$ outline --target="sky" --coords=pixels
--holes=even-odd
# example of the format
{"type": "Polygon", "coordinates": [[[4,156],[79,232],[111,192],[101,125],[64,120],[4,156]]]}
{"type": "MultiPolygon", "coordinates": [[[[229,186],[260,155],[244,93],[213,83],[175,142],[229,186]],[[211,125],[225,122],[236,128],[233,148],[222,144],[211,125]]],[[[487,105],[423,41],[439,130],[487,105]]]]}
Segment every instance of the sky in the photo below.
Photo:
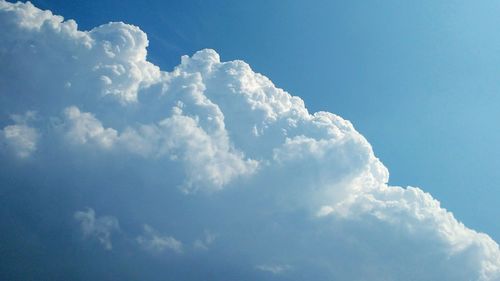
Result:
{"type": "Polygon", "coordinates": [[[5,36],[0,40],[1,148],[2,236],[1,277],[8,280],[48,279],[53,280],[231,280],[500,280],[500,264],[498,210],[498,141],[500,134],[497,126],[500,83],[496,79],[500,42],[496,35],[500,5],[494,1],[454,2],[349,1],[288,2],[184,1],[175,4],[164,1],[129,2],[125,1],[33,1],[34,6],[0,2],[0,28],[5,36]],[[37,8],[74,20],[67,22],[37,8]]]}
{"type": "Polygon", "coordinates": [[[147,1],[142,4],[125,1],[101,1],[33,1],[37,5],[76,20],[82,29],[87,30],[110,21],[122,21],[140,26],[149,36],[148,59],[168,71],[179,63],[179,57],[207,47],[217,50],[224,60],[242,59],[247,62],[258,72],[270,77],[276,85],[305,100],[307,107],[312,111],[324,110],[334,112],[353,122],[356,127],[372,144],[377,155],[391,171],[390,180],[392,184],[421,186],[439,198],[443,205],[468,224],[500,240],[498,217],[500,175],[497,171],[500,150],[495,144],[500,142],[500,133],[497,122],[500,103],[498,74],[500,39],[496,35],[500,20],[498,16],[500,5],[497,1],[369,1],[318,1],[313,4],[302,1],[287,1],[286,5],[279,1],[181,1],[147,1]]]}

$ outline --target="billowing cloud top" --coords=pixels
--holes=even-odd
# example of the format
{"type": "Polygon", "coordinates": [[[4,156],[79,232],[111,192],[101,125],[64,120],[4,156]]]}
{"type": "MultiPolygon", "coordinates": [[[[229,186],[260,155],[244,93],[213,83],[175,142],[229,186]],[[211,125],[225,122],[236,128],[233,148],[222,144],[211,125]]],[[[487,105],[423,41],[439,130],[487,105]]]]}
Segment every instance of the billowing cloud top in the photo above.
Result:
{"type": "MultiPolygon", "coordinates": [[[[500,252],[497,243],[488,236],[465,227],[428,194],[417,188],[388,186],[388,171],[375,156],[370,145],[349,122],[330,112],[309,113],[302,100],[275,86],[268,78],[255,72],[243,61],[221,62],[218,53],[208,49],[181,58],[181,63],[169,73],[147,61],[148,36],[137,27],[122,23],[109,23],[88,31],[79,31],[75,22],[38,9],[28,2],[14,4],[0,0],[0,62],[1,161],[6,170],[1,176],[3,192],[20,201],[30,194],[23,190],[37,190],[33,209],[7,205],[17,227],[7,233],[28,239],[34,235],[39,243],[93,246],[80,239],[57,241],[43,233],[56,222],[76,218],[80,228],[68,222],[62,233],[82,228],[86,236],[95,236],[104,247],[120,257],[118,265],[137,263],[130,253],[143,257],[140,262],[158,259],[171,266],[160,266],[157,261],[136,275],[155,280],[165,274],[179,280],[206,280],[206,276],[244,280],[395,280],[500,280],[500,252]],[[36,207],[44,209],[51,200],[67,202],[56,211],[43,214],[56,217],[34,224],[21,215],[35,216],[36,207]],[[114,216],[95,218],[95,210],[79,211],[86,206],[103,209],[114,216]],[[120,222],[119,242],[111,244],[112,230],[117,228],[120,222]],[[206,233],[217,233],[217,241],[211,236],[206,233]]],[[[86,277],[111,278],[93,266],[86,277]]],[[[76,262],[86,257],[64,253],[76,262]]],[[[5,276],[17,276],[13,268],[5,276]]]]}

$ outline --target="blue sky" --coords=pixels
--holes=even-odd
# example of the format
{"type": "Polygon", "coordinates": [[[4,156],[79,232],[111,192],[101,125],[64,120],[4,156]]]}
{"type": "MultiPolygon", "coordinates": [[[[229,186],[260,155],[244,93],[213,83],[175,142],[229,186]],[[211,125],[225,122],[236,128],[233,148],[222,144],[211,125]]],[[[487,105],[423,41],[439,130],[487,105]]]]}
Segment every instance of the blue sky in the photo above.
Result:
{"type": "Polygon", "coordinates": [[[0,0],[0,61],[0,146],[1,220],[7,222],[0,230],[0,241],[8,241],[0,258],[0,277],[22,281],[39,276],[52,280],[208,280],[356,280],[500,280],[500,227],[498,223],[500,138],[498,126],[500,42],[498,35],[500,4],[494,1],[370,1],[286,1],[139,1],[33,1],[33,5],[13,5],[0,0]],[[79,33],[73,24],[44,13],[37,8],[77,21],[79,33]]]}
{"type": "Polygon", "coordinates": [[[334,112],[353,122],[357,129],[370,141],[376,154],[390,170],[392,184],[420,186],[434,195],[459,218],[474,228],[488,233],[498,241],[500,237],[498,214],[500,175],[497,171],[500,164],[500,131],[498,124],[500,101],[498,71],[500,60],[500,40],[498,35],[500,4],[495,1],[420,1],[416,2],[404,1],[320,1],[313,3],[288,0],[286,5],[278,1],[185,1],[180,2],[152,1],[141,4],[130,1],[33,1],[37,5],[76,20],[81,28],[86,30],[109,21],[122,21],[140,26],[149,35],[148,59],[167,70],[178,64],[180,56],[205,48],[212,48],[218,51],[223,60],[241,59],[249,63],[255,70],[271,78],[276,85],[303,99],[311,111],[324,110],[334,112]]]}

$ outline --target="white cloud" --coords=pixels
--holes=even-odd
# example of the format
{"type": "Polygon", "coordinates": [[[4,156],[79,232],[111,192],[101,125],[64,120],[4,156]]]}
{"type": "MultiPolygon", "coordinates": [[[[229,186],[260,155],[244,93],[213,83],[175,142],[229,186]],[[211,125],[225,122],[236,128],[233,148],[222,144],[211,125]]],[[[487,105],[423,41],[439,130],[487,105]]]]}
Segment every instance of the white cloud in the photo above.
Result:
{"type": "Polygon", "coordinates": [[[16,156],[20,158],[26,158],[32,155],[36,151],[37,147],[37,142],[39,138],[39,134],[36,128],[28,126],[28,123],[36,117],[36,113],[32,111],[28,111],[22,115],[12,115],[11,119],[16,123],[11,125],[5,126],[1,131],[1,138],[9,150],[13,151],[16,156]]]}
{"type": "MultiPolygon", "coordinates": [[[[412,250],[413,259],[430,259],[430,261],[437,256],[455,266],[449,270],[457,271],[468,280],[499,280],[500,253],[498,244],[488,236],[470,229],[455,219],[451,213],[441,207],[439,202],[429,194],[424,192],[420,188],[409,187],[405,189],[398,187],[383,186],[370,192],[353,194],[343,201],[331,207],[325,206],[321,209],[330,211],[323,212],[323,216],[332,216],[341,221],[345,220],[354,221],[364,225],[373,227],[377,225],[389,231],[386,237],[377,237],[381,241],[388,239],[395,239],[390,242],[383,242],[382,245],[392,245],[396,247],[400,243],[415,243],[419,247],[412,250]]],[[[399,255],[404,255],[404,251],[396,248],[390,251],[399,255]]],[[[366,235],[365,233],[353,233],[353,236],[366,235]]],[[[376,236],[385,234],[377,232],[376,236]]],[[[444,270],[448,268],[440,264],[444,270]]]]}
{"type": "Polygon", "coordinates": [[[38,136],[36,129],[23,124],[18,125],[10,125],[3,128],[3,136],[4,140],[9,147],[14,150],[16,155],[21,158],[25,158],[30,156],[36,149],[36,144],[38,136]]]}
{"type": "MultiPolygon", "coordinates": [[[[111,23],[96,28],[88,32],[78,31],[75,21],[63,21],[62,17],[54,16],[48,11],[39,10],[29,3],[12,4],[2,1],[0,8],[4,20],[11,31],[4,35],[0,42],[0,56],[7,66],[0,69],[0,91],[14,91],[20,93],[6,100],[5,107],[23,107],[26,99],[33,101],[41,113],[49,117],[57,116],[64,109],[68,140],[77,144],[94,144],[102,148],[109,149],[115,146],[119,130],[123,133],[119,143],[127,151],[149,157],[165,157],[177,159],[184,165],[188,176],[184,184],[185,191],[195,191],[203,185],[205,189],[217,190],[236,178],[254,173],[259,162],[248,158],[232,146],[223,123],[224,117],[218,106],[212,103],[203,93],[205,87],[200,75],[178,71],[171,73],[163,72],[146,60],[146,47],[148,43],[146,35],[137,27],[121,23],[111,23]],[[139,110],[141,117],[155,113],[154,119],[146,123],[136,120],[122,127],[123,131],[95,117],[101,115],[108,116],[111,109],[127,114],[139,110]],[[138,104],[139,92],[153,86],[159,91],[149,94],[153,100],[148,104],[138,104]],[[185,109],[176,110],[183,101],[190,105],[185,109]],[[136,109],[117,108],[115,102],[136,109]],[[6,77],[23,77],[23,81],[6,77]],[[16,44],[17,48],[7,48],[12,44],[16,44]],[[172,106],[173,96],[178,100],[172,106]],[[84,108],[93,108],[92,113],[84,108]],[[212,183],[206,188],[206,181],[212,183]]],[[[150,97],[144,93],[146,99],[150,97]]]]}
{"type": "Polygon", "coordinates": [[[250,159],[245,159],[243,154],[230,146],[225,130],[218,131],[211,135],[207,130],[200,126],[199,118],[184,115],[181,109],[177,107],[172,108],[172,115],[154,124],[141,125],[136,128],[128,127],[121,133],[112,128],[105,128],[102,123],[90,112],[81,112],[75,105],[64,109],[65,121],[65,136],[73,144],[92,144],[104,149],[115,149],[149,158],[157,158],[166,157],[184,164],[187,177],[184,183],[183,190],[189,193],[197,190],[200,186],[210,190],[220,189],[230,181],[235,178],[242,175],[249,175],[255,172],[258,166],[258,162],[250,159]]]}
{"type": "Polygon", "coordinates": [[[12,4],[1,0],[0,6],[3,26],[12,31],[2,35],[2,45],[20,43],[14,50],[2,50],[1,56],[10,55],[15,55],[19,70],[30,67],[33,59],[44,58],[48,64],[52,63],[50,71],[38,65],[31,67],[25,75],[28,79],[34,76],[44,79],[53,86],[60,87],[70,85],[70,88],[79,87],[83,88],[80,93],[103,96],[111,96],[123,103],[129,103],[137,101],[137,91],[147,87],[153,83],[159,81],[161,74],[157,67],[146,61],[146,49],[148,42],[146,35],[137,27],[118,22],[100,26],[88,32],[78,31],[76,22],[72,20],[64,21],[62,17],[53,15],[50,11],[39,10],[30,3],[19,3],[12,4]],[[62,46],[73,51],[58,54],[59,58],[52,55],[55,50],[61,50],[62,46]],[[84,88],[96,83],[97,88],[89,87],[86,92],[84,88]],[[92,90],[98,90],[94,94],[92,90]]]}
{"type": "Polygon", "coordinates": [[[65,119],[67,123],[66,134],[67,138],[72,142],[76,144],[85,144],[91,142],[103,148],[110,148],[116,141],[118,137],[117,131],[111,128],[104,128],[99,120],[94,117],[92,113],[82,113],[75,105],[64,109],[65,119]]]}
{"type": "Polygon", "coordinates": [[[75,212],[74,217],[80,224],[81,230],[84,236],[88,238],[93,237],[91,238],[97,239],[102,246],[107,250],[112,250],[112,245],[111,238],[112,232],[119,231],[119,225],[118,220],[114,217],[110,216],[106,216],[96,217],[95,211],[89,207],[86,211],[79,211],[75,212]]]}
{"type": "Polygon", "coordinates": [[[143,226],[143,234],[136,238],[137,243],[143,248],[149,251],[156,252],[162,252],[168,249],[173,251],[177,253],[183,253],[183,247],[182,243],[171,236],[166,236],[162,235],[152,227],[147,224],[143,226]]]}
{"type": "MultiPolygon", "coordinates": [[[[0,61],[5,62],[0,70],[0,91],[19,95],[6,95],[1,106],[2,112],[36,110],[41,116],[38,129],[17,121],[2,130],[3,139],[24,158],[37,149],[37,138],[57,138],[62,129],[63,142],[100,151],[98,160],[114,159],[129,164],[131,177],[146,170],[140,165],[151,163],[163,169],[151,169],[144,184],[168,183],[165,189],[181,183],[185,192],[212,191],[212,196],[196,194],[183,205],[168,196],[164,196],[166,209],[176,207],[176,215],[189,214],[185,220],[171,218],[187,230],[214,225],[232,234],[221,233],[226,239],[210,246],[218,249],[223,257],[230,256],[251,268],[265,257],[284,261],[287,265],[258,265],[257,269],[278,274],[293,266],[294,273],[315,272],[320,280],[472,280],[489,281],[500,280],[500,251],[497,243],[488,236],[467,228],[422,189],[388,186],[388,171],[375,155],[369,143],[347,120],[328,112],[309,113],[302,100],[278,88],[267,78],[255,72],[243,61],[222,62],[214,50],[202,50],[191,56],[183,56],[180,65],[170,72],[164,72],[146,60],[147,36],[137,27],[121,23],[106,24],[86,32],[77,30],[76,23],[37,9],[30,3],[13,4],[0,0],[0,24],[8,30],[0,39],[0,61]],[[47,131],[41,137],[36,131],[43,126],[47,131]],[[144,160],[136,164],[133,156],[144,160]],[[56,126],[47,120],[59,120],[56,126]]],[[[85,235],[95,237],[107,248],[111,248],[110,234],[119,228],[114,217],[95,217],[95,211],[90,210],[75,213],[85,235]]],[[[163,236],[148,225],[136,240],[146,250],[182,252],[182,243],[171,236],[163,236]]],[[[207,248],[213,239],[197,239],[198,248],[207,248]]],[[[48,151],[63,149],[48,142],[44,148],[48,151]]],[[[99,174],[111,184],[120,180],[99,174]]]]}

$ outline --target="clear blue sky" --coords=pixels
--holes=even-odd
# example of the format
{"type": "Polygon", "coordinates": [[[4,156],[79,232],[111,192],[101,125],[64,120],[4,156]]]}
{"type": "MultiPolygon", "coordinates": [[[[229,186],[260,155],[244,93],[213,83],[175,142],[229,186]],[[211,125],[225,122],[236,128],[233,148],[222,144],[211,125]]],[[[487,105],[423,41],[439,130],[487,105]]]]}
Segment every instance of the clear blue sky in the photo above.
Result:
{"type": "Polygon", "coordinates": [[[372,144],[376,153],[390,170],[392,184],[418,186],[431,193],[468,226],[489,233],[495,240],[500,241],[500,226],[498,222],[500,199],[500,126],[498,122],[500,115],[500,38],[497,33],[500,23],[500,2],[494,1],[314,1],[256,1],[102,1],[34,1],[35,5],[76,20],[83,30],[111,21],[123,21],[140,26],[150,37],[149,59],[166,70],[178,64],[180,55],[189,54],[203,48],[215,48],[224,60],[243,59],[257,71],[271,78],[276,85],[304,99],[310,111],[324,110],[334,112],[353,122],[356,127],[372,144]]]}

